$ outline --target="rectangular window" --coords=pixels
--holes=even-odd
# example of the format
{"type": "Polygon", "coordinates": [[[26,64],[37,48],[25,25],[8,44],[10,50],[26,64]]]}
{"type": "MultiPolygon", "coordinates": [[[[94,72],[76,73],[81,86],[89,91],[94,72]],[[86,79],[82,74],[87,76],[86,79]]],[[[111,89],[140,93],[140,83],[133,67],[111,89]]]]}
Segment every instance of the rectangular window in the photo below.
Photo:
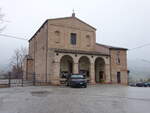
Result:
{"type": "Polygon", "coordinates": [[[71,39],[70,40],[72,45],[76,45],[76,33],[71,33],[71,38],[70,36],[71,39]]]}

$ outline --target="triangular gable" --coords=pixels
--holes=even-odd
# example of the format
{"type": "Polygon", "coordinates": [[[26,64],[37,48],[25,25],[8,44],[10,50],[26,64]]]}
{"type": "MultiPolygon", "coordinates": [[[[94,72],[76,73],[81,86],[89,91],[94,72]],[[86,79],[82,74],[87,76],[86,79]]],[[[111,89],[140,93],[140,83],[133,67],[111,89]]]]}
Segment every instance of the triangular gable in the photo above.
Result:
{"type": "Polygon", "coordinates": [[[64,26],[77,28],[82,29],[93,31],[94,31],[97,29],[95,28],[81,20],[75,17],[65,17],[63,18],[49,19],[48,18],[49,24],[60,25],[64,26]]]}
{"type": "Polygon", "coordinates": [[[69,27],[85,30],[94,31],[97,29],[95,28],[81,20],[75,17],[71,17],[73,16],[69,17],[57,18],[51,19],[47,19],[36,32],[29,40],[29,43],[34,37],[46,23],[49,22],[49,24],[60,25],[69,27]]]}

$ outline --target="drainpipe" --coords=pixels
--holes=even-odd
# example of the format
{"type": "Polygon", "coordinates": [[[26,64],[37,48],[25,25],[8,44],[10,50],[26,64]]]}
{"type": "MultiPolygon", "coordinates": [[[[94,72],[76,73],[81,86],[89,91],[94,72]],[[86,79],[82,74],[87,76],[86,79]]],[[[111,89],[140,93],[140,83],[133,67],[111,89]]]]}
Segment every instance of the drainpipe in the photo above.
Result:
{"type": "Polygon", "coordinates": [[[112,72],[111,61],[111,52],[109,48],[109,50],[110,60],[109,58],[110,62],[110,79],[111,81],[110,82],[112,83],[112,75],[111,70],[112,72]]]}

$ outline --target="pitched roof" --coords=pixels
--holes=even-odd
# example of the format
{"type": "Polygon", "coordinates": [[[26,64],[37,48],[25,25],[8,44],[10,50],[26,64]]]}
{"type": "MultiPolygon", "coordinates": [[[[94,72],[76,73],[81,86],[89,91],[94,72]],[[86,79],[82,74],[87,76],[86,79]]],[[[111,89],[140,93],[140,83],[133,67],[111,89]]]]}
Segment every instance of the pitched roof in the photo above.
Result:
{"type": "Polygon", "coordinates": [[[120,50],[129,50],[126,48],[118,47],[107,45],[102,44],[98,43],[95,44],[101,46],[111,49],[120,50]]]}
{"type": "Polygon", "coordinates": [[[40,27],[34,34],[28,41],[30,42],[34,37],[41,29],[48,21],[47,19],[40,27]]]}

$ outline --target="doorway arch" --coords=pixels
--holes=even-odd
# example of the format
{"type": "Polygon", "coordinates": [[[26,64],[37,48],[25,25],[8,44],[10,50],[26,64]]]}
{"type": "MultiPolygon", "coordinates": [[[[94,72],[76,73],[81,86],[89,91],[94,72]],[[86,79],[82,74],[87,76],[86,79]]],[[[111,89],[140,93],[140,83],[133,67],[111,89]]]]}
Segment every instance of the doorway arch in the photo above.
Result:
{"type": "Polygon", "coordinates": [[[72,57],[68,55],[64,55],[64,57],[63,55],[60,61],[60,78],[65,78],[69,75],[67,74],[71,74],[73,71],[73,58],[72,57]]]}
{"type": "Polygon", "coordinates": [[[84,74],[88,79],[90,78],[89,73],[90,65],[90,61],[88,57],[86,56],[82,56],[79,60],[79,72],[80,74],[84,74]]]}
{"type": "Polygon", "coordinates": [[[103,58],[99,57],[97,59],[96,57],[95,64],[95,79],[96,83],[104,83],[106,79],[105,72],[105,62],[103,58]]]}

